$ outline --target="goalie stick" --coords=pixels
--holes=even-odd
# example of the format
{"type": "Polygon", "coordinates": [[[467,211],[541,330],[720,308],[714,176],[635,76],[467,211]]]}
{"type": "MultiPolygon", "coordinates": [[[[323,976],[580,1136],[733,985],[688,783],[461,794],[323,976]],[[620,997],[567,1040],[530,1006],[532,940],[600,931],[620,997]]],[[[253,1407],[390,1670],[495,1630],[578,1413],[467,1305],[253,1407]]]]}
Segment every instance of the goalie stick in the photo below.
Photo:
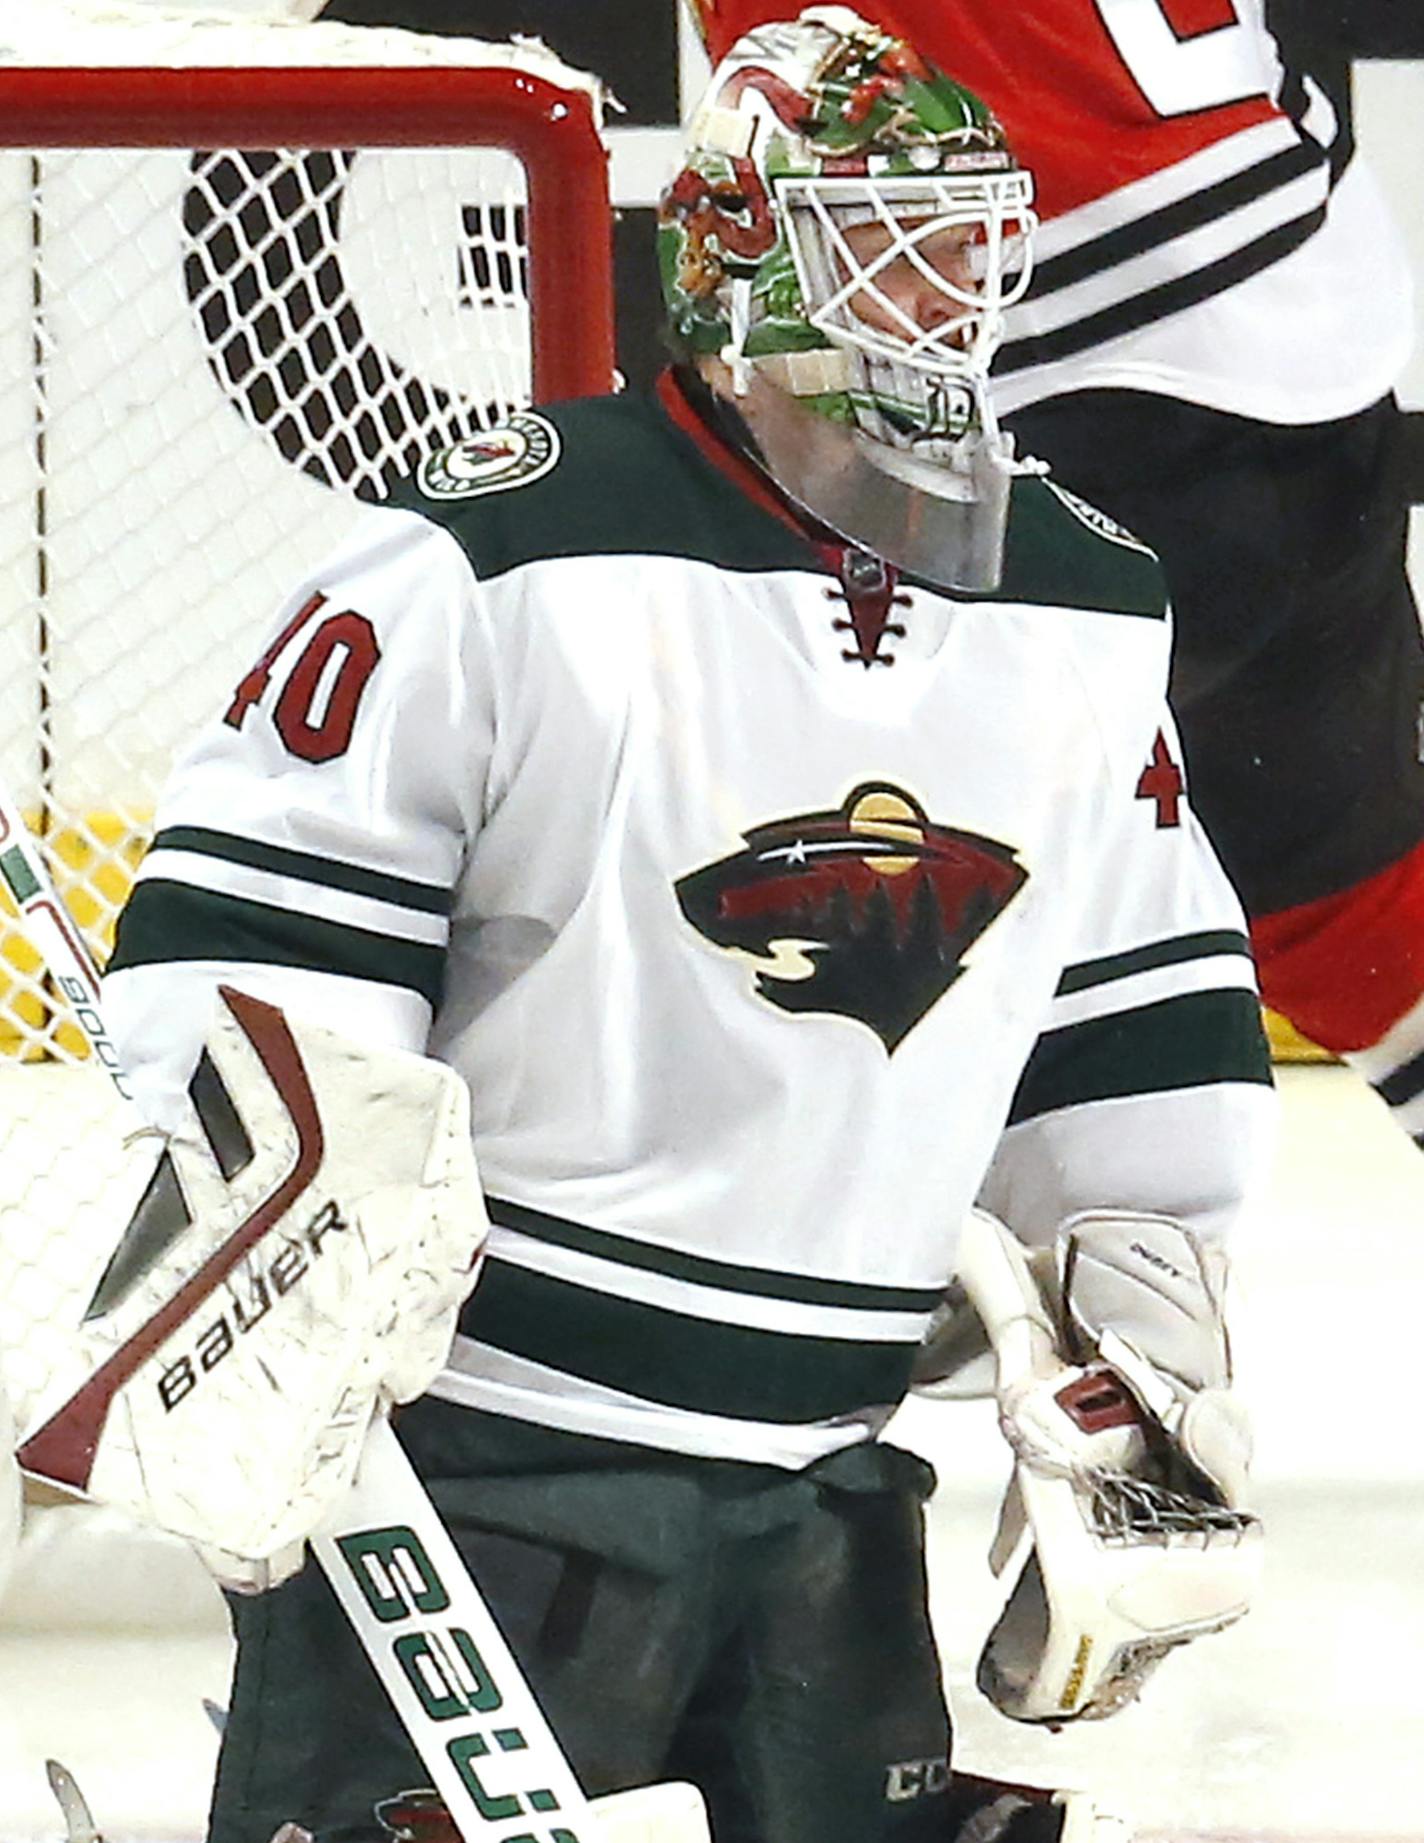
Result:
{"type": "MultiPolygon", "coordinates": [[[[357,1479],[341,1511],[309,1544],[460,1834],[471,1843],[599,1843],[600,1825],[441,1519],[383,1416],[367,1434],[357,1479]]],[[[122,1065],[99,1011],[99,975],[16,806],[0,788],[0,874],[20,914],[22,926],[124,1102],[134,1108],[122,1065]]],[[[188,1304],[189,1313],[221,1282],[222,1275],[188,1304]]]]}

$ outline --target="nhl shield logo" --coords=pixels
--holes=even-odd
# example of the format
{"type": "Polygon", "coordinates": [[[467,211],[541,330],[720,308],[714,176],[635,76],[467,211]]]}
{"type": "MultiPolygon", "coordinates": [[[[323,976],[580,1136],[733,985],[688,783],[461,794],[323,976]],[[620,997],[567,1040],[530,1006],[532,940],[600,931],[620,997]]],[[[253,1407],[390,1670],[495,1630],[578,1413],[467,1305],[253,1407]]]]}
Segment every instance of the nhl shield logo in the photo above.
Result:
{"type": "Polygon", "coordinates": [[[562,451],[558,431],[549,421],[533,412],[517,412],[504,423],[427,456],[417,471],[417,484],[428,497],[446,501],[472,498],[528,484],[553,470],[562,451]]]}
{"type": "Polygon", "coordinates": [[[861,783],[837,810],[804,814],[755,827],[744,835],[745,849],[679,878],[674,888],[685,918],[706,940],[756,961],[755,989],[762,998],[790,1014],[829,1013],[854,1019],[874,1031],[890,1054],[960,976],[968,949],[1010,904],[1029,877],[1012,848],[980,835],[932,823],[912,796],[891,784],[861,783]]]}

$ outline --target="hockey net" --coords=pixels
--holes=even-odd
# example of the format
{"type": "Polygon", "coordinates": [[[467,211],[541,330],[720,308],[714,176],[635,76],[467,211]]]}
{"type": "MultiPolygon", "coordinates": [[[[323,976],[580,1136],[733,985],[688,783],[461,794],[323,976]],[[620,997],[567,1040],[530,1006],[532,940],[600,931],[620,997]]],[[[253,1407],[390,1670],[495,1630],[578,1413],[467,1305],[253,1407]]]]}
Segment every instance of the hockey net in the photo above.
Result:
{"type": "MultiPolygon", "coordinates": [[[[344,531],[354,499],[378,500],[423,451],[478,435],[519,404],[607,390],[612,382],[610,226],[599,85],[540,49],[326,25],[252,24],[48,1],[28,23],[0,25],[0,677],[0,777],[38,839],[64,899],[102,963],[174,749],[220,705],[249,664],[283,594],[344,531]]],[[[108,1186],[119,1162],[108,1088],[21,934],[0,882],[0,1368],[20,1421],[51,1380],[64,1301],[107,1233],[108,1186]]]]}

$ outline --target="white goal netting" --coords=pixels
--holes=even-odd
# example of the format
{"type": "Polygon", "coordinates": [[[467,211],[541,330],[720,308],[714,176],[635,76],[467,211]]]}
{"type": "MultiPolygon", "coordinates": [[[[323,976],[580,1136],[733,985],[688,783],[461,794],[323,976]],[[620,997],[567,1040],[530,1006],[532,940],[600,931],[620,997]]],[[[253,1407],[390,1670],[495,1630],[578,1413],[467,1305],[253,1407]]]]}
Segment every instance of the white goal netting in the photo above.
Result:
{"type": "MultiPolygon", "coordinates": [[[[609,389],[612,376],[608,201],[598,85],[540,50],[322,25],[251,23],[50,3],[0,23],[0,739],[0,778],[38,839],[64,899],[102,962],[174,748],[223,703],[254,658],[281,595],[345,529],[353,497],[376,498],[428,448],[476,436],[520,403],[609,389]]],[[[121,1159],[106,1086],[21,932],[0,877],[0,1366],[21,1423],[52,1377],[63,1308],[106,1233],[106,1188],[121,1159]]]]}

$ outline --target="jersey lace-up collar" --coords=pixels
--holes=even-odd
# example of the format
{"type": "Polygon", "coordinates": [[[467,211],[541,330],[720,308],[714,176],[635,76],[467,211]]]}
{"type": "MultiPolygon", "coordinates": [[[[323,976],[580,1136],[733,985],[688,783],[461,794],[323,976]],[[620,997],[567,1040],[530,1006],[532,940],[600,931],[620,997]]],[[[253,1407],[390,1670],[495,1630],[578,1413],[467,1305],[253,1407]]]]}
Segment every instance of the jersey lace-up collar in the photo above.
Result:
{"type": "Polygon", "coordinates": [[[668,367],[657,380],[656,392],[660,405],[676,427],[695,444],[702,456],[741,492],[803,539],[824,570],[836,577],[839,587],[825,586],[826,599],[846,604],[849,614],[832,620],[833,632],[854,638],[854,645],[843,645],[841,658],[865,668],[894,665],[896,656],[884,649],[888,641],[906,636],[904,621],[890,619],[892,608],[909,608],[910,596],[897,590],[898,575],[893,566],[803,516],[723,429],[720,403],[695,374],[668,367]]]}

